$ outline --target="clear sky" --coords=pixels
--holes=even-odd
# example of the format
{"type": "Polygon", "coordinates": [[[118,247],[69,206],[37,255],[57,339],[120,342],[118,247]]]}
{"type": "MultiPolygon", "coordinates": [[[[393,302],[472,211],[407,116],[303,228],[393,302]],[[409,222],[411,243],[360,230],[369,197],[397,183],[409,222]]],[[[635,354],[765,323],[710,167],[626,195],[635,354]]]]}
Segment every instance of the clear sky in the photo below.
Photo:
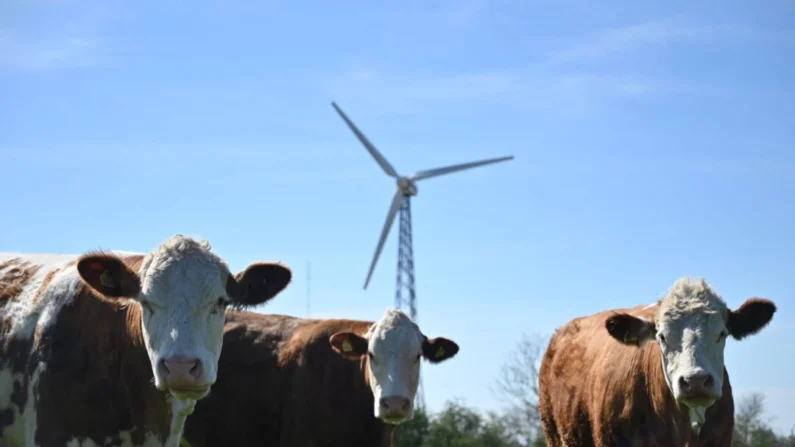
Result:
{"type": "Polygon", "coordinates": [[[445,335],[460,343],[460,355],[444,364],[423,367],[428,405],[434,410],[454,396],[484,409],[501,408],[491,389],[500,367],[523,333],[546,336],[571,318],[604,309],[652,302],[682,275],[705,276],[734,308],[751,295],[775,299],[780,308],[769,328],[742,342],[728,341],[726,357],[736,395],[764,391],[775,427],[788,431],[795,423],[795,342],[795,3],[781,0],[744,2],[528,0],[326,2],[246,1],[160,2],[107,0],[4,0],[0,5],[0,180],[6,192],[0,195],[0,250],[77,253],[96,248],[148,251],[175,232],[204,237],[237,270],[260,258],[282,260],[294,268],[295,282],[262,311],[306,315],[307,262],[311,262],[311,316],[377,319],[393,302],[397,232],[393,230],[367,292],[362,285],[394,187],[329,105],[336,100],[401,173],[512,153],[514,161],[421,182],[413,207],[419,322],[429,336],[445,335]]]}

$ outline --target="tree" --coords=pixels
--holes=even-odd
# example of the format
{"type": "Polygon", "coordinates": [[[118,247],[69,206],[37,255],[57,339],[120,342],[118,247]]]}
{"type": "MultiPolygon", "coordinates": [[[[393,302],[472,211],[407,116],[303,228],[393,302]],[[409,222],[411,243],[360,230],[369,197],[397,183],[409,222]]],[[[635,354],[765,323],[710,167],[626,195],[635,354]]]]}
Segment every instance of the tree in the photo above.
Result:
{"type": "Polygon", "coordinates": [[[733,440],[733,447],[795,447],[795,433],[788,436],[778,436],[767,421],[762,418],[765,412],[764,401],[765,396],[760,393],[752,393],[741,400],[737,407],[735,418],[735,426],[733,440]]]}
{"type": "Polygon", "coordinates": [[[740,447],[751,446],[751,439],[753,431],[762,424],[761,417],[764,411],[764,396],[760,393],[752,393],[744,398],[739,402],[735,416],[734,438],[733,443],[735,447],[740,447]]]}
{"type": "Polygon", "coordinates": [[[456,402],[448,402],[445,408],[433,421],[427,441],[423,447],[513,447],[517,446],[502,420],[498,415],[490,414],[486,420],[474,410],[456,402]]]}
{"type": "Polygon", "coordinates": [[[418,411],[412,420],[399,425],[395,433],[394,442],[395,447],[519,447],[502,417],[496,414],[488,414],[485,418],[475,410],[457,402],[453,401],[447,403],[442,411],[429,419],[423,411],[418,411]]]}
{"type": "Polygon", "coordinates": [[[540,416],[538,408],[538,379],[541,357],[545,344],[542,338],[536,335],[530,336],[524,334],[520,340],[515,351],[509,360],[502,366],[501,373],[496,382],[496,393],[507,405],[505,420],[512,434],[521,446],[532,446],[536,447],[545,445],[543,439],[540,426],[540,416]]]}
{"type": "Polygon", "coordinates": [[[397,426],[394,435],[394,447],[416,447],[423,446],[427,438],[430,431],[430,420],[427,413],[421,409],[417,409],[412,419],[397,426]]]}

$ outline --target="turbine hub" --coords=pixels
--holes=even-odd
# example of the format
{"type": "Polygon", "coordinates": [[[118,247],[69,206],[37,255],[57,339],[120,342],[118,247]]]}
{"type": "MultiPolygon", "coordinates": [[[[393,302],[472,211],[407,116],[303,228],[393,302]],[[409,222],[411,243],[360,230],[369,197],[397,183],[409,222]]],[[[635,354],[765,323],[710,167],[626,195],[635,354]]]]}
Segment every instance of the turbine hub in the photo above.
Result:
{"type": "Polygon", "coordinates": [[[417,187],[414,181],[406,177],[402,177],[397,180],[397,184],[399,189],[404,196],[415,196],[417,193],[417,187]]]}

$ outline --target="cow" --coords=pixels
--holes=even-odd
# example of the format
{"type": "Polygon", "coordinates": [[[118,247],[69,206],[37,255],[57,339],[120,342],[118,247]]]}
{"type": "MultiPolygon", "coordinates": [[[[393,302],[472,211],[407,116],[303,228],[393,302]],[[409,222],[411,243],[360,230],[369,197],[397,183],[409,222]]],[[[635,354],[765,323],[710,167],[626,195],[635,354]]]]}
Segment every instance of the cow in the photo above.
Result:
{"type": "Polygon", "coordinates": [[[196,401],[204,397],[217,378],[217,363],[221,352],[226,307],[260,305],[280,293],[292,279],[290,269],[278,263],[255,262],[233,277],[226,263],[211,251],[209,243],[176,234],[148,254],[117,251],[91,251],[79,256],[0,253],[0,446],[178,446],[186,415],[191,414],[196,401]]]}
{"type": "Polygon", "coordinates": [[[332,446],[391,447],[394,426],[413,417],[414,402],[419,380],[421,357],[435,364],[451,358],[460,350],[456,342],[440,337],[428,339],[406,314],[396,309],[388,309],[377,322],[340,319],[305,319],[282,315],[266,315],[234,311],[228,313],[218,379],[209,396],[197,404],[195,411],[187,421],[183,438],[186,446],[279,446],[284,447],[332,446]]]}
{"type": "Polygon", "coordinates": [[[724,348],[728,336],[740,340],[761,330],[770,322],[776,310],[775,304],[767,299],[749,298],[737,310],[730,310],[720,295],[705,280],[683,277],[678,279],[664,296],[653,305],[611,310],[573,319],[555,332],[543,357],[539,373],[539,410],[548,446],[731,446],[734,423],[734,405],[729,377],[724,364],[724,348]]]}

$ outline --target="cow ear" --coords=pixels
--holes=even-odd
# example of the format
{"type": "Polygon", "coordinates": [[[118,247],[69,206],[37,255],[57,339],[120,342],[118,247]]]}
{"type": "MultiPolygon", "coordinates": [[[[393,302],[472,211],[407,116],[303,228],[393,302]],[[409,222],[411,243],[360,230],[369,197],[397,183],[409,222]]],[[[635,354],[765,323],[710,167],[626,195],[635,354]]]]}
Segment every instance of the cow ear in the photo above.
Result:
{"type": "Polygon", "coordinates": [[[82,256],[78,261],[77,270],[82,280],[95,291],[107,297],[114,298],[126,297],[135,299],[139,295],[141,288],[139,276],[127,266],[121,258],[111,254],[90,254],[82,256]]]}
{"type": "Polygon", "coordinates": [[[343,357],[349,360],[357,360],[367,353],[368,348],[368,344],[367,340],[353,333],[347,332],[336,333],[331,336],[329,340],[331,346],[333,350],[343,357]]]}
{"type": "Polygon", "coordinates": [[[771,320],[777,309],[775,304],[770,300],[759,298],[748,298],[737,310],[729,312],[727,323],[727,327],[733,338],[740,340],[747,336],[755,334],[765,327],[771,320]]]}
{"type": "Polygon", "coordinates": [[[604,325],[611,336],[622,344],[629,345],[642,346],[646,341],[653,340],[656,332],[655,325],[647,320],[624,313],[616,313],[608,317],[604,325]]]}
{"type": "Polygon", "coordinates": [[[234,277],[228,276],[226,287],[227,295],[233,300],[233,304],[241,307],[261,304],[273,298],[286,288],[291,281],[292,275],[289,268],[279,263],[269,263],[262,262],[249,265],[244,271],[239,273],[234,277]]]}
{"type": "Polygon", "coordinates": [[[459,346],[451,340],[441,337],[437,337],[430,339],[425,339],[422,346],[423,355],[430,363],[439,363],[455,356],[459,350],[459,346]]]}

